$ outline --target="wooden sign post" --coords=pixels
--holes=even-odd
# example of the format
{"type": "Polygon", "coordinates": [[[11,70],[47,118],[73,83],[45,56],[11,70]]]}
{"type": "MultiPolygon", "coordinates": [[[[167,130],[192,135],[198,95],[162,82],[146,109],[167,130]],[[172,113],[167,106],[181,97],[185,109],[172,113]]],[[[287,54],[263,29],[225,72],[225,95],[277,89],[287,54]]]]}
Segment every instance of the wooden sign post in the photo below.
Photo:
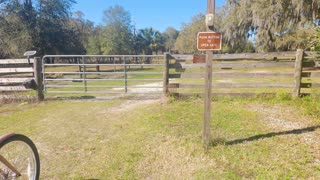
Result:
{"type": "MultiPolygon", "coordinates": [[[[204,146],[207,150],[209,147],[211,134],[210,136],[210,129],[211,111],[211,107],[212,89],[211,91],[212,83],[212,64],[213,52],[207,49],[206,54],[206,62],[205,83],[205,94],[204,111],[203,132],[203,140],[204,146]]],[[[207,13],[206,18],[207,32],[213,32],[213,20],[215,12],[215,0],[207,0],[207,13]]]]}

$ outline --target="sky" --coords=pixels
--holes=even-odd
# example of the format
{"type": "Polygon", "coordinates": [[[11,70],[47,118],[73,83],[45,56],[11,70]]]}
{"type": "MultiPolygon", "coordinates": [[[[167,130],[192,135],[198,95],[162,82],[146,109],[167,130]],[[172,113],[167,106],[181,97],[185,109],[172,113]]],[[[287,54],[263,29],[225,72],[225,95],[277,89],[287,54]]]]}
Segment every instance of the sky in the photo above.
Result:
{"type": "MultiPolygon", "coordinates": [[[[77,4],[73,5],[73,11],[81,11],[85,14],[84,18],[94,22],[96,26],[97,25],[102,23],[103,11],[107,9],[112,6],[118,5],[123,6],[125,10],[130,12],[132,19],[135,23],[137,29],[147,28],[151,27],[159,31],[164,32],[168,26],[173,27],[178,30],[181,30],[182,23],[189,23],[192,17],[200,13],[206,14],[207,0],[76,0],[77,4]]],[[[222,6],[225,0],[216,0],[216,6],[222,6]]]]}

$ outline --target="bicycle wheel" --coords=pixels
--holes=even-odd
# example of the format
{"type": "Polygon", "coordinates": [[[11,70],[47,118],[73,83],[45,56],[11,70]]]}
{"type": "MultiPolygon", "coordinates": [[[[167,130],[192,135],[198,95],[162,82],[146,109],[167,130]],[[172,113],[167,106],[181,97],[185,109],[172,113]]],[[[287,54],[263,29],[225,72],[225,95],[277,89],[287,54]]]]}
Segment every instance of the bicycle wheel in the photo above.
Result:
{"type": "Polygon", "coordinates": [[[9,180],[38,180],[40,173],[40,164],[39,155],[35,145],[29,138],[23,135],[17,134],[10,134],[3,138],[0,142],[0,155],[4,157],[20,174],[20,176],[18,175],[9,168],[0,162],[0,171],[3,173],[0,175],[0,179],[9,180]]]}

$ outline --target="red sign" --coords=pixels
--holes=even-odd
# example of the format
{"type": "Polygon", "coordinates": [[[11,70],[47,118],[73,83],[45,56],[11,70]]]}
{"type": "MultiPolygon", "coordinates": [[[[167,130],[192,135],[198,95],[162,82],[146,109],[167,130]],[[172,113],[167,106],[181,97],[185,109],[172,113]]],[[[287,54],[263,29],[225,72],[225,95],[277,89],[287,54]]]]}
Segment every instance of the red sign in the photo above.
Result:
{"type": "Polygon", "coordinates": [[[194,54],[193,57],[193,63],[205,63],[206,59],[206,55],[200,54],[194,54]]]}
{"type": "Polygon", "coordinates": [[[221,50],[222,46],[222,37],[221,33],[209,32],[199,32],[197,38],[197,48],[199,51],[216,50],[221,50]]]}

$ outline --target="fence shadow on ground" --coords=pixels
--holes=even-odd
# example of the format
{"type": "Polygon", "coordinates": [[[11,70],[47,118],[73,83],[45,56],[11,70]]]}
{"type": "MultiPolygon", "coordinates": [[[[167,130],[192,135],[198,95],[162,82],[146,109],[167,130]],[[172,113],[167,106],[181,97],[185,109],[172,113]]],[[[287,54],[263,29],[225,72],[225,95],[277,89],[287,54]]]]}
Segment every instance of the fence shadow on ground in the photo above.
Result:
{"type": "Polygon", "coordinates": [[[257,141],[261,139],[275,137],[275,136],[292,135],[297,135],[312,132],[320,128],[320,125],[316,126],[314,126],[298,129],[291,130],[287,131],[277,132],[273,132],[265,134],[256,135],[248,138],[240,139],[229,141],[224,141],[224,143],[220,143],[213,140],[212,145],[215,146],[219,144],[223,144],[227,146],[235,145],[250,142],[257,141]]]}

